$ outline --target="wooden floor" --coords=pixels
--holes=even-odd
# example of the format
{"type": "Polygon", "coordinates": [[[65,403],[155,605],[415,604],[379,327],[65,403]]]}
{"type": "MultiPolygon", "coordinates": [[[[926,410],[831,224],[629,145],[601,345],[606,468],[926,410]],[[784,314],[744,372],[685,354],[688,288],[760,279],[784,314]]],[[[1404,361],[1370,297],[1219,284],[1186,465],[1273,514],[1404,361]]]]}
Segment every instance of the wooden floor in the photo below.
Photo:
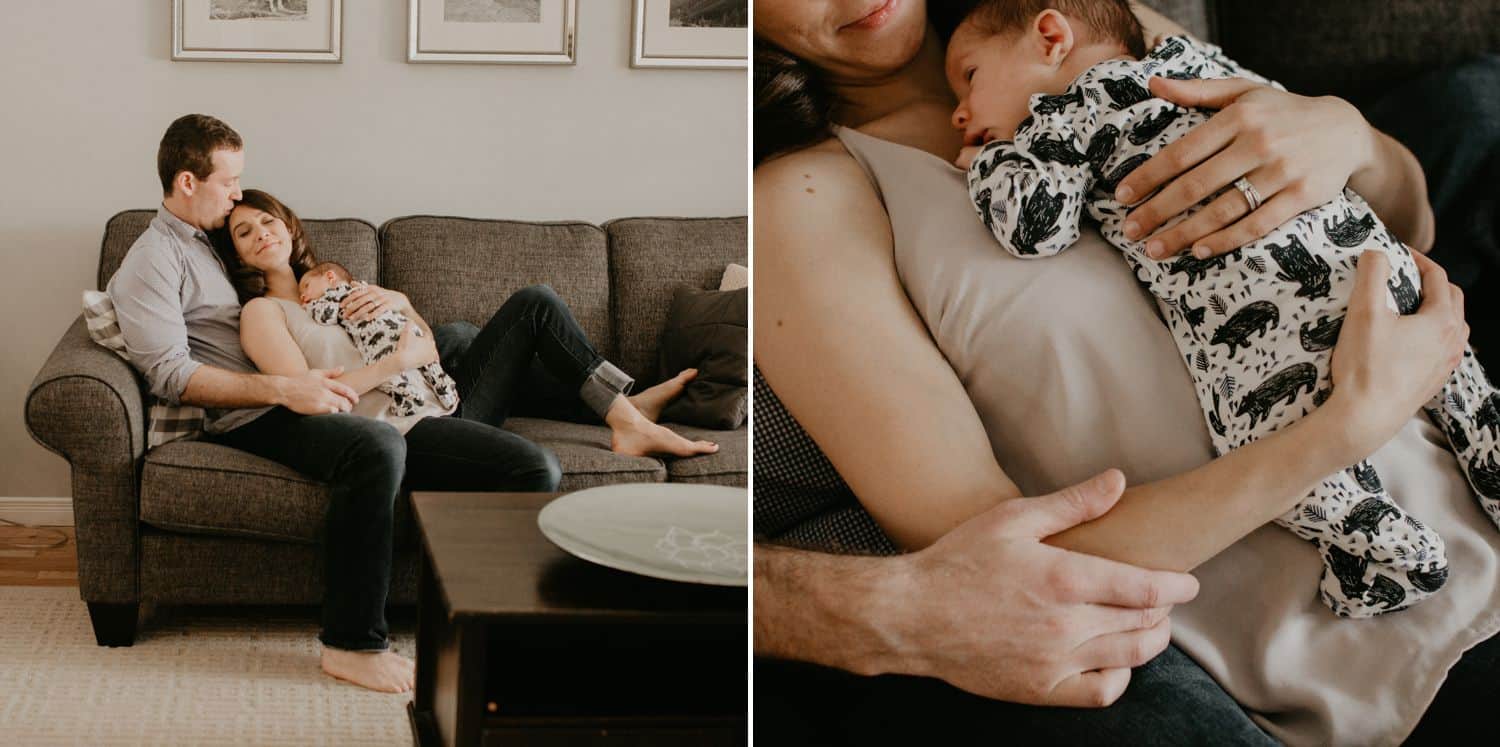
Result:
{"type": "Polygon", "coordinates": [[[55,586],[78,586],[76,546],[73,526],[32,528],[0,524],[0,585],[55,586]],[[21,549],[16,545],[46,545],[55,540],[57,531],[67,536],[67,542],[57,547],[42,549],[21,549]]]}

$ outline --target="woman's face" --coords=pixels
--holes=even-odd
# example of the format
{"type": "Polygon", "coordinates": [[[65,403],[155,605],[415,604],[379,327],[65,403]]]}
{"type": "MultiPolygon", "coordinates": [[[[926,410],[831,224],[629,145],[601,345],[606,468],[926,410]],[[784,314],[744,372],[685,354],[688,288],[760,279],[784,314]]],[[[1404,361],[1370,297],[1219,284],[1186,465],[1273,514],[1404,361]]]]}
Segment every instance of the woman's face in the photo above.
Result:
{"type": "Polygon", "coordinates": [[[927,28],[926,0],[755,0],[755,33],[821,70],[835,81],[854,81],[887,76],[899,71],[912,61],[920,50],[927,28]]]}
{"type": "Polygon", "coordinates": [[[289,265],[292,242],[285,222],[271,214],[250,206],[241,204],[232,210],[227,221],[230,233],[237,255],[245,265],[264,272],[289,265]]]}

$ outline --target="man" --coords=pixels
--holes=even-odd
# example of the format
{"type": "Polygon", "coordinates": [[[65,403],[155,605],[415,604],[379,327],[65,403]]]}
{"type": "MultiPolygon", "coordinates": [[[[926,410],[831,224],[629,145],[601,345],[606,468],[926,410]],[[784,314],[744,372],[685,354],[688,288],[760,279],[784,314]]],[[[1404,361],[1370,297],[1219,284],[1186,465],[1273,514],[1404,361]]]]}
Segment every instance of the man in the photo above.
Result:
{"type": "Polygon", "coordinates": [[[390,576],[393,508],[405,460],[405,443],[399,432],[383,422],[347,414],[359,398],[354,390],[336,380],[342,370],[314,370],[294,377],[260,375],[239,345],[240,302],[207,232],[222,227],[240,194],[245,151],[240,136],[222,120],[192,113],[174,121],[163,136],[158,153],[158,170],[164,196],[156,217],[130,250],[108,285],[131,362],[144,374],[153,395],[166,402],[206,407],[206,438],[257,453],[329,484],[331,494],[325,543],[327,591],[324,598],[321,666],[326,673],[378,691],[403,692],[414,686],[414,662],[389,650],[384,609],[390,576]]]}

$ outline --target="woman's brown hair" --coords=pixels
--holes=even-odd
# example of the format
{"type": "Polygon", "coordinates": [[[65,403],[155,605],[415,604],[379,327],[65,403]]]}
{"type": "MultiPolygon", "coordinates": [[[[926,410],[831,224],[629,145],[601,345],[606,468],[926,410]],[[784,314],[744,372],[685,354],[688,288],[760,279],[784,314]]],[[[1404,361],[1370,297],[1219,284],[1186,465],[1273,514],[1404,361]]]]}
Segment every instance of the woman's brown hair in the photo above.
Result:
{"type": "MultiPolygon", "coordinates": [[[[279,219],[286,225],[292,245],[288,261],[297,280],[318,263],[307,243],[305,232],[300,220],[290,208],[269,193],[260,190],[249,189],[243,190],[242,199],[235,203],[236,207],[243,205],[263,211],[279,219]]],[[[223,261],[242,304],[266,294],[266,284],[262,272],[241,262],[235,247],[227,219],[225,225],[212,233],[211,240],[223,261]]]]}

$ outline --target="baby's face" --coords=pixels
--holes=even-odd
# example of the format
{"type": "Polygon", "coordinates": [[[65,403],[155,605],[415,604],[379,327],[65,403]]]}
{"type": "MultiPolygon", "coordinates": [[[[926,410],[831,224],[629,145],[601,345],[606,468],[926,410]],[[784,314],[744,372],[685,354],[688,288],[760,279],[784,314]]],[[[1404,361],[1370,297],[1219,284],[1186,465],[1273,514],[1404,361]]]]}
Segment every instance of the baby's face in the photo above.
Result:
{"type": "Polygon", "coordinates": [[[300,301],[305,304],[320,297],[330,288],[338,284],[338,278],[331,270],[323,273],[305,273],[299,282],[300,301]]]}
{"type": "Polygon", "coordinates": [[[1029,99],[1033,93],[1050,92],[1059,85],[1057,67],[1048,63],[1039,42],[1030,31],[994,36],[965,21],[954,33],[947,50],[946,75],[958,101],[952,120],[954,127],[964,132],[965,145],[980,145],[995,140],[1012,140],[1018,126],[1029,114],[1029,99]]]}

